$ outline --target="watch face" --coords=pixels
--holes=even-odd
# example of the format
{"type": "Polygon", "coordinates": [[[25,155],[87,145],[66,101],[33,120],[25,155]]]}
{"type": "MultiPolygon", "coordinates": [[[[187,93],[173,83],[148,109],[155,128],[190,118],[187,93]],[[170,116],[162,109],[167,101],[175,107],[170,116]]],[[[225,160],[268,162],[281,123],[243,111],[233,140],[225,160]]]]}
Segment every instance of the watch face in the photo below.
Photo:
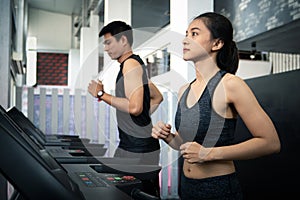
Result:
{"type": "Polygon", "coordinates": [[[98,97],[101,97],[103,95],[103,91],[99,91],[98,93],[98,97]]]}

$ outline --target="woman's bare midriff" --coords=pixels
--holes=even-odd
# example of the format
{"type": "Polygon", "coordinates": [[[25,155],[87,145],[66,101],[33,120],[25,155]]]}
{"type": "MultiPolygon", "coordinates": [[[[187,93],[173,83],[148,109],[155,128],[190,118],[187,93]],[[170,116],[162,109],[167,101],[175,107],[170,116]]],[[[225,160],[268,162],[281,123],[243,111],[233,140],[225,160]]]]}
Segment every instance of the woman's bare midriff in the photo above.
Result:
{"type": "Polygon", "coordinates": [[[211,177],[224,175],[233,173],[234,171],[235,173],[235,169],[233,161],[217,161],[201,163],[193,164],[189,163],[186,161],[184,161],[183,172],[184,170],[184,175],[189,178],[198,179],[206,178],[211,177]]]}

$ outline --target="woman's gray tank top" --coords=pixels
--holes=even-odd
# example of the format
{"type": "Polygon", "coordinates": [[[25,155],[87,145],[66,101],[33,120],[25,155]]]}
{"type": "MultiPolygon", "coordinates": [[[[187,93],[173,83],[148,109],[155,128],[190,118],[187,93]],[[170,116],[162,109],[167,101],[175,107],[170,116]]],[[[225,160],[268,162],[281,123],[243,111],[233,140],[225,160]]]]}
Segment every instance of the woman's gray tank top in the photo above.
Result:
{"type": "Polygon", "coordinates": [[[234,137],[235,128],[237,119],[233,118],[228,119],[221,116],[212,108],[212,102],[211,100],[214,93],[216,87],[222,78],[226,73],[226,71],[220,70],[210,79],[206,87],[197,103],[191,107],[187,107],[187,103],[186,102],[188,94],[191,88],[191,85],[195,80],[191,82],[188,88],[184,92],[178,104],[177,111],[175,117],[175,127],[178,132],[184,141],[185,142],[191,141],[195,141],[202,145],[206,147],[221,146],[232,144],[234,137]]]}

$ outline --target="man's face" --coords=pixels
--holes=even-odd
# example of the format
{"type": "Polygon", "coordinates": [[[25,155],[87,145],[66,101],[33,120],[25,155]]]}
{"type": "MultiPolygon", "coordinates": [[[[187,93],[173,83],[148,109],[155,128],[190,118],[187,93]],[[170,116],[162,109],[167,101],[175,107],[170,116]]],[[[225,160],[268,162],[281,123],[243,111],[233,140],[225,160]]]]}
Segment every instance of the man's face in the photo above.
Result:
{"type": "Polygon", "coordinates": [[[104,47],[104,51],[106,51],[111,58],[111,59],[115,60],[119,58],[122,54],[124,50],[122,49],[124,48],[121,41],[122,40],[121,38],[118,42],[116,38],[111,35],[111,33],[107,33],[105,34],[104,35],[104,43],[103,41],[104,47]]]}

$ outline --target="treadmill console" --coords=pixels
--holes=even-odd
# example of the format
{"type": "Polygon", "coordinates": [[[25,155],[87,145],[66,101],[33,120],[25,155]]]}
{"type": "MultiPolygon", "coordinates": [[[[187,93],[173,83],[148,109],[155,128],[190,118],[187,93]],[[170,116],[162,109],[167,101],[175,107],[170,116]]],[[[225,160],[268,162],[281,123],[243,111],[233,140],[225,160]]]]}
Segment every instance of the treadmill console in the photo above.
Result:
{"type": "Polygon", "coordinates": [[[135,177],[130,175],[120,174],[99,173],[91,172],[76,172],[76,174],[81,181],[86,187],[91,188],[99,188],[115,186],[130,196],[133,190],[133,189],[137,189],[142,187],[141,184],[142,184],[140,180],[135,177]]]}

